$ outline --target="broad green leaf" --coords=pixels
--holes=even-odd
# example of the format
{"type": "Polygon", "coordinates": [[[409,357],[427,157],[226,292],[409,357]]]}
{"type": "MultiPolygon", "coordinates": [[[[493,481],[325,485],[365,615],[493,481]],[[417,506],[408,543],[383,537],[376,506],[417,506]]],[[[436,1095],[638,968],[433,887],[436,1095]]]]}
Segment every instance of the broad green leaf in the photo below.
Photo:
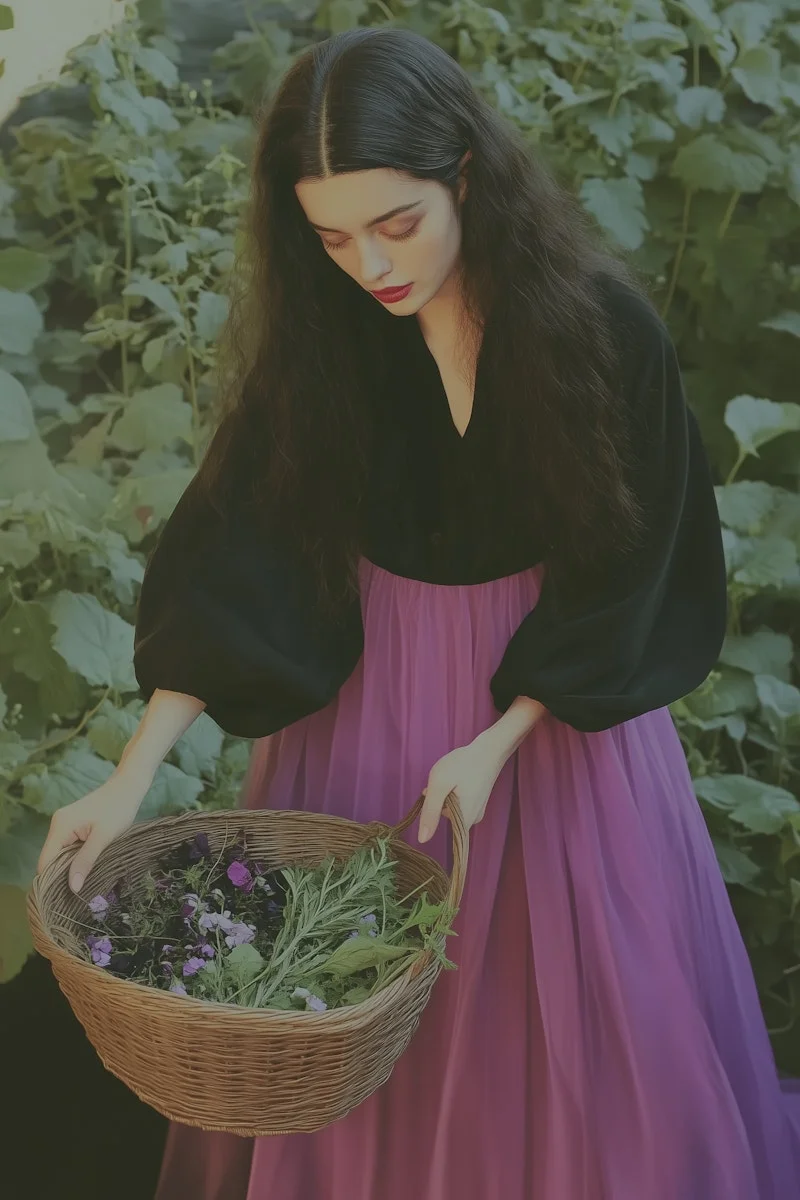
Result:
{"type": "Polygon", "coordinates": [[[6,371],[0,369],[0,442],[14,442],[27,441],[35,431],[35,424],[30,401],[21,383],[6,371]]]}
{"type": "Polygon", "coordinates": [[[786,310],[773,318],[760,322],[760,326],[766,328],[781,332],[786,332],[792,334],[797,337],[800,337],[800,311],[794,310],[786,310]]]}
{"type": "Polygon", "coordinates": [[[64,806],[81,798],[105,783],[114,771],[113,765],[93,753],[85,743],[77,744],[72,743],[67,748],[62,757],[43,772],[26,776],[23,782],[25,803],[40,813],[49,816],[64,806]]]}
{"type": "Polygon", "coordinates": [[[724,666],[714,670],[703,688],[694,691],[683,700],[696,715],[705,720],[755,709],[758,703],[755,687],[752,679],[746,672],[724,666]]]}
{"type": "Polygon", "coordinates": [[[147,342],[142,357],[142,365],[144,369],[148,374],[153,375],[161,362],[165,344],[167,339],[167,335],[162,335],[147,342]]]}
{"type": "Polygon", "coordinates": [[[733,845],[714,839],[714,848],[721,873],[726,884],[746,886],[754,881],[761,872],[759,866],[743,852],[733,845]]]}
{"type": "Polygon", "coordinates": [[[774,109],[779,106],[781,98],[781,60],[778,50],[770,46],[757,46],[739,55],[731,73],[751,101],[774,109]]]}
{"type": "Polygon", "coordinates": [[[182,320],[180,305],[178,299],[168,286],[161,282],[143,275],[136,278],[123,289],[123,294],[133,296],[141,297],[148,300],[157,308],[178,320],[182,320]]]}
{"type": "Polygon", "coordinates": [[[87,739],[92,748],[100,757],[114,764],[118,764],[125,748],[138,727],[140,717],[128,708],[121,709],[105,701],[99,712],[93,717],[88,726],[87,739]]]}
{"type": "Polygon", "coordinates": [[[684,49],[687,44],[687,38],[684,30],[665,21],[659,20],[630,21],[623,29],[623,36],[630,42],[637,45],[667,45],[675,49],[684,49]]]}
{"type": "Polygon", "coordinates": [[[347,938],[325,962],[320,969],[320,973],[325,973],[340,977],[349,975],[409,955],[409,948],[387,944],[378,937],[347,938]]]}
{"type": "Polygon", "coordinates": [[[741,449],[752,455],[758,456],[758,448],[783,434],[800,430],[800,404],[788,403],[781,404],[747,395],[740,395],[729,401],[725,409],[724,422],[734,434],[741,449]]]}
{"type": "Polygon", "coordinates": [[[700,128],[703,124],[718,124],[725,116],[725,101],[721,92],[714,88],[702,86],[684,88],[678,95],[675,108],[678,119],[685,125],[694,129],[700,128]]]}
{"type": "Polygon", "coordinates": [[[14,28],[14,19],[13,12],[10,6],[6,4],[0,4],[0,31],[6,31],[14,28]]]}
{"type": "Polygon", "coordinates": [[[180,387],[171,383],[163,383],[136,393],[126,404],[125,408],[108,437],[109,444],[130,452],[147,449],[160,449],[171,444],[178,438],[191,445],[192,438],[192,407],[184,400],[180,387]]]}
{"type": "Polygon", "coordinates": [[[137,44],[133,49],[133,58],[136,65],[152,79],[159,83],[166,89],[177,87],[179,80],[178,72],[174,63],[160,51],[150,46],[145,47],[137,44]]]}
{"type": "Polygon", "coordinates": [[[795,720],[800,717],[800,690],[789,683],[770,674],[758,674],[754,680],[759,698],[763,707],[769,709],[780,722],[795,720]]]}
{"type": "Polygon", "coordinates": [[[649,225],[644,210],[644,199],[641,185],[638,180],[630,178],[608,179],[592,178],[584,181],[580,191],[580,197],[585,207],[622,248],[633,251],[641,245],[649,225]]]}
{"type": "Polygon", "coordinates": [[[785,826],[788,816],[800,812],[800,804],[790,792],[752,777],[734,774],[707,776],[695,780],[695,793],[702,799],[716,807],[728,811],[732,820],[756,833],[775,833],[785,826]]]}
{"type": "Polygon", "coordinates": [[[629,111],[622,110],[612,116],[602,113],[594,113],[587,115],[586,120],[587,127],[602,147],[612,156],[619,158],[632,148],[635,128],[635,120],[633,114],[629,111]]]}
{"type": "Polygon", "coordinates": [[[43,317],[35,302],[28,294],[0,287],[0,350],[10,353],[25,355],[31,352],[37,339],[44,327],[43,317]]]}
{"type": "Polygon", "coordinates": [[[211,292],[203,291],[198,298],[194,322],[195,330],[198,336],[205,341],[212,342],[216,339],[226,319],[228,312],[228,300],[226,296],[211,292]]]}
{"type": "Polygon", "coordinates": [[[744,534],[754,534],[760,532],[764,523],[776,505],[778,497],[778,489],[763,481],[751,480],[744,480],[725,485],[718,486],[715,490],[720,517],[724,524],[744,534]]]}
{"type": "Polygon", "coordinates": [[[30,292],[40,286],[48,279],[51,269],[51,260],[45,255],[22,246],[11,246],[0,249],[0,287],[17,292],[30,292]]]}
{"type": "Polygon", "coordinates": [[[14,821],[10,828],[5,830],[0,838],[0,885],[18,887],[27,890],[36,872],[36,866],[41,848],[44,843],[49,825],[49,819],[27,808],[20,806],[14,821]]]}
{"type": "Polygon", "coordinates": [[[52,627],[48,612],[44,605],[38,601],[13,600],[0,620],[0,656],[9,660],[14,670],[37,682],[44,678],[49,668],[52,655],[51,641],[52,627]]]}
{"type": "Polygon", "coordinates": [[[798,549],[794,542],[787,538],[777,535],[769,535],[754,539],[744,560],[734,572],[735,582],[754,587],[782,587],[798,583],[798,549]]]}
{"type": "Polygon", "coordinates": [[[786,634],[766,629],[742,636],[729,635],[725,640],[720,656],[720,661],[724,664],[744,670],[754,675],[773,675],[788,682],[789,670],[793,655],[792,639],[786,634]]]}
{"type": "Polygon", "coordinates": [[[775,13],[769,5],[752,0],[740,0],[723,8],[720,14],[724,25],[733,35],[741,51],[748,51],[761,45],[767,32],[775,20],[775,13]]]}
{"type": "Polygon", "coordinates": [[[703,189],[718,192],[732,192],[759,193],[766,183],[769,168],[764,159],[753,154],[743,153],[733,150],[712,133],[700,135],[679,150],[673,161],[671,174],[692,190],[703,189]]]}
{"type": "Polygon", "coordinates": [[[133,627],[116,614],[104,608],[95,596],[88,594],[78,594],[63,590],[54,597],[50,610],[50,617],[56,628],[51,644],[72,669],[93,685],[112,687],[123,692],[137,690],[138,686],[133,671],[133,627]]]}
{"type": "Polygon", "coordinates": [[[187,774],[199,777],[203,776],[213,778],[224,740],[224,733],[214,721],[205,713],[201,713],[174,746],[179,765],[187,774]]]}
{"type": "Polygon", "coordinates": [[[224,969],[229,971],[243,984],[252,980],[265,967],[265,961],[257,949],[250,943],[245,943],[234,947],[224,956],[224,969]]]}
{"type": "Polygon", "coordinates": [[[138,820],[147,820],[162,816],[178,814],[184,811],[199,808],[199,799],[205,788],[201,779],[189,775],[171,763],[162,763],[157,770],[153,783],[138,812],[138,820]]]}
{"type": "Polygon", "coordinates": [[[130,80],[102,83],[95,93],[101,107],[115,116],[136,134],[142,137],[155,130],[172,133],[180,128],[178,122],[167,104],[158,98],[143,95],[130,80]]]}
{"type": "Polygon", "coordinates": [[[24,889],[0,884],[0,983],[8,982],[18,973],[34,949],[31,930],[27,917],[27,897],[24,889]]]}
{"type": "Polygon", "coordinates": [[[84,44],[71,52],[71,57],[97,75],[101,80],[110,81],[118,78],[120,72],[109,40],[105,37],[93,43],[84,44]]]}

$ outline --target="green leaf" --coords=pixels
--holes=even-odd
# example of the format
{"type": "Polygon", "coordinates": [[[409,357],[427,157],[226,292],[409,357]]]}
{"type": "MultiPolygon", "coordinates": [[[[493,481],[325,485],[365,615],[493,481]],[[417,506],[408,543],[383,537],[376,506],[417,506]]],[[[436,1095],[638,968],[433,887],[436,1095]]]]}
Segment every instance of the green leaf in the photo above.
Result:
{"type": "Polygon", "coordinates": [[[105,701],[102,707],[89,723],[87,735],[87,739],[93,750],[102,758],[114,764],[118,764],[125,748],[138,727],[140,715],[128,709],[121,709],[105,701]]]}
{"type": "Polygon", "coordinates": [[[104,37],[92,43],[86,43],[71,51],[71,57],[105,82],[119,78],[119,70],[109,39],[104,37]]]}
{"type": "Polygon", "coordinates": [[[714,848],[721,873],[726,884],[746,886],[754,881],[760,873],[760,867],[743,852],[734,846],[714,839],[714,848]]]}
{"type": "Polygon", "coordinates": [[[731,73],[751,101],[775,109],[779,107],[781,100],[781,59],[778,50],[770,46],[757,46],[739,55],[731,73]]]}
{"type": "Polygon", "coordinates": [[[12,826],[4,831],[0,840],[0,884],[21,888],[27,891],[35,874],[38,857],[45,840],[49,826],[49,819],[28,808],[20,807],[12,826]]]}
{"type": "Polygon", "coordinates": [[[9,659],[14,670],[36,682],[43,680],[48,670],[52,656],[51,639],[52,628],[47,609],[38,601],[13,600],[0,620],[0,655],[9,659]]]}
{"type": "Polygon", "coordinates": [[[328,973],[338,977],[346,976],[406,956],[410,953],[409,948],[387,944],[378,937],[361,936],[357,938],[348,938],[339,946],[320,968],[320,973],[328,973]]]}
{"type": "Polygon", "coordinates": [[[744,560],[734,571],[734,580],[739,583],[759,588],[764,587],[781,587],[798,583],[798,550],[796,544],[788,538],[777,535],[769,535],[754,539],[744,560]]]}
{"type": "Polygon", "coordinates": [[[174,746],[180,768],[192,776],[204,776],[213,778],[224,740],[224,733],[214,721],[205,713],[201,713],[174,746]]]}
{"type": "Polygon", "coordinates": [[[758,193],[764,188],[768,175],[769,167],[764,159],[753,154],[743,153],[733,150],[712,133],[700,135],[679,150],[674,159],[670,173],[692,190],[703,189],[718,192],[731,192],[758,193]]]}
{"type": "Polygon", "coordinates": [[[265,967],[265,961],[257,949],[250,943],[244,943],[234,947],[224,956],[224,969],[232,973],[237,980],[240,986],[249,983],[265,967]]]}
{"type": "Polygon", "coordinates": [[[178,71],[175,64],[160,51],[150,46],[146,47],[136,44],[133,49],[133,58],[136,65],[152,79],[161,84],[166,89],[177,88],[179,81],[178,71]]]}
{"type": "Polygon", "coordinates": [[[754,675],[772,675],[788,681],[788,674],[793,655],[793,645],[790,637],[785,634],[766,629],[742,636],[729,635],[725,640],[720,657],[722,663],[744,670],[754,675]]]}
{"type": "Polygon", "coordinates": [[[64,590],[55,596],[50,609],[50,617],[56,628],[52,641],[53,648],[60,654],[71,668],[94,686],[106,686],[125,692],[139,690],[132,666],[134,628],[116,614],[104,608],[98,599],[90,594],[78,594],[64,590]]]}
{"type": "Polygon", "coordinates": [[[31,352],[38,336],[43,331],[44,325],[42,314],[31,297],[23,292],[12,291],[6,288],[0,287],[0,350],[10,353],[25,355],[31,352]]]}
{"type": "Polygon", "coordinates": [[[187,775],[184,771],[170,763],[162,763],[157,770],[153,783],[138,812],[138,820],[148,820],[167,815],[177,814],[199,807],[199,799],[205,788],[201,779],[187,775]]]}
{"type": "Polygon", "coordinates": [[[695,129],[705,124],[717,124],[723,120],[725,113],[725,101],[721,92],[714,88],[702,86],[684,88],[677,97],[675,108],[678,119],[686,126],[695,129]]]}
{"type": "Polygon", "coordinates": [[[770,674],[758,674],[754,680],[762,707],[769,710],[781,723],[800,717],[800,690],[789,683],[770,674]]]}
{"type": "Polygon", "coordinates": [[[781,404],[747,395],[740,395],[731,400],[726,406],[724,418],[725,424],[734,434],[742,450],[749,454],[758,456],[758,448],[783,434],[800,430],[800,404],[788,403],[781,404]]]}
{"type": "Polygon", "coordinates": [[[196,309],[194,324],[197,335],[203,340],[213,342],[217,337],[227,317],[229,304],[227,297],[214,292],[202,291],[199,296],[196,309]]]}
{"type": "Polygon", "coordinates": [[[142,95],[133,83],[127,80],[120,81],[100,84],[96,92],[97,101],[102,108],[116,116],[123,125],[127,126],[138,136],[143,137],[152,131],[175,132],[181,127],[167,104],[158,98],[142,95]]]}
{"type": "Polygon", "coordinates": [[[157,308],[180,321],[182,317],[178,299],[168,286],[159,281],[140,274],[131,281],[123,290],[123,295],[137,296],[148,300],[157,308]]]}
{"type": "Polygon", "coordinates": [[[790,815],[800,812],[800,805],[791,793],[783,789],[748,776],[731,774],[729,775],[707,776],[695,780],[695,791],[699,798],[716,807],[728,811],[731,819],[757,833],[776,833],[782,829],[790,815]]]}
{"type": "Polygon", "coordinates": [[[766,520],[777,504],[778,490],[764,481],[750,480],[744,480],[717,487],[715,490],[720,516],[724,524],[744,534],[754,534],[761,531],[766,520]]]}
{"type": "Polygon", "coordinates": [[[768,31],[775,19],[775,12],[766,4],[757,2],[757,0],[741,0],[723,8],[721,15],[724,25],[733,35],[741,51],[746,52],[761,45],[768,31]]]}
{"type": "Polygon", "coordinates": [[[580,191],[580,197],[585,207],[622,248],[633,251],[641,245],[649,225],[644,209],[644,199],[641,185],[638,180],[631,178],[609,179],[591,178],[585,180],[580,191]]]}
{"type": "Polygon", "coordinates": [[[31,405],[24,388],[14,377],[0,368],[0,442],[14,442],[27,441],[36,430],[31,405]]]}
{"type": "Polygon", "coordinates": [[[11,246],[0,249],[0,287],[17,292],[29,292],[40,286],[48,279],[51,269],[51,260],[45,255],[22,246],[11,246]]]}
{"type": "Polygon", "coordinates": [[[163,383],[138,392],[129,400],[107,439],[109,444],[129,452],[167,447],[179,440],[192,444],[192,407],[184,399],[180,388],[172,383],[163,383]]]}
{"type": "Polygon", "coordinates": [[[767,328],[781,332],[786,332],[800,338],[800,311],[794,310],[786,310],[779,314],[773,318],[760,322],[760,327],[767,328]]]}
{"type": "Polygon", "coordinates": [[[0,4],[0,31],[6,31],[14,28],[14,19],[13,12],[10,6],[5,4],[0,4]]]}
{"type": "Polygon", "coordinates": [[[32,954],[34,949],[31,930],[27,917],[26,893],[22,888],[0,885],[0,983],[5,983],[18,974],[28,957],[32,954]]]}
{"type": "Polygon", "coordinates": [[[71,744],[64,753],[63,757],[40,773],[27,775],[24,780],[24,802],[41,813],[50,816],[60,808],[77,800],[93,791],[107,781],[113,773],[113,765],[94,754],[86,744],[71,744]]]}

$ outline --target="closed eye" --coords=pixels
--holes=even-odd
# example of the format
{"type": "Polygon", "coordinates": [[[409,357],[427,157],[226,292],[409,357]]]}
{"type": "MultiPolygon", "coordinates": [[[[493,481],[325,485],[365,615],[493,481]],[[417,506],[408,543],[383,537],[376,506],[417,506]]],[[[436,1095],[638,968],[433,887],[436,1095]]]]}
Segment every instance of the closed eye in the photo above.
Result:
{"type": "MultiPolygon", "coordinates": [[[[409,229],[397,234],[386,233],[382,235],[392,241],[404,241],[410,239],[417,232],[420,222],[416,221],[409,229]]],[[[346,239],[340,242],[332,242],[321,235],[322,241],[325,248],[334,251],[342,249],[350,239],[346,239]]]]}

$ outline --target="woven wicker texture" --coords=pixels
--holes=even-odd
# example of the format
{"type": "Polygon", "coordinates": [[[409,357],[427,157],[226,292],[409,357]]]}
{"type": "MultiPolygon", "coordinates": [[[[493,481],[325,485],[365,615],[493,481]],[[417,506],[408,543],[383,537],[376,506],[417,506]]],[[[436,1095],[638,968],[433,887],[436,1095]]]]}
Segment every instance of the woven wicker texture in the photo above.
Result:
{"type": "Polygon", "coordinates": [[[397,827],[376,822],[366,825],[322,814],[276,810],[195,812],[134,825],[101,853],[78,898],[68,887],[66,868],[76,848],[65,849],[33,883],[28,898],[28,914],[36,949],[51,962],[57,981],[105,1066],[162,1115],[189,1125],[248,1136],[317,1130],[344,1116],[384,1083],[411,1039],[442,966],[430,950],[385,989],[363,1003],[322,1013],[256,1009],[189,998],[117,978],[82,957],[86,898],[108,891],[123,874],[141,878],[165,852],[201,831],[207,832],[212,850],[218,851],[244,829],[252,855],[271,869],[287,865],[314,866],[331,854],[345,858],[374,837],[391,837],[401,895],[422,883],[432,901],[446,900],[455,911],[461,902],[468,855],[468,834],[455,796],[444,803],[453,832],[453,868],[451,879],[437,862],[399,837],[420,814],[423,796],[397,827]]]}

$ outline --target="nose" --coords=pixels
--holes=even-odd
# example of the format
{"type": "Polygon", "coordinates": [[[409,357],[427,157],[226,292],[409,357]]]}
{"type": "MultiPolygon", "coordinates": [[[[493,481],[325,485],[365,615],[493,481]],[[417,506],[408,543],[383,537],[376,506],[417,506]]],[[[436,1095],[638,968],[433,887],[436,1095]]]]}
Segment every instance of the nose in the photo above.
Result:
{"type": "Polygon", "coordinates": [[[361,249],[361,268],[362,278],[365,284],[370,285],[380,282],[392,269],[392,264],[383,247],[371,238],[361,249]]]}

